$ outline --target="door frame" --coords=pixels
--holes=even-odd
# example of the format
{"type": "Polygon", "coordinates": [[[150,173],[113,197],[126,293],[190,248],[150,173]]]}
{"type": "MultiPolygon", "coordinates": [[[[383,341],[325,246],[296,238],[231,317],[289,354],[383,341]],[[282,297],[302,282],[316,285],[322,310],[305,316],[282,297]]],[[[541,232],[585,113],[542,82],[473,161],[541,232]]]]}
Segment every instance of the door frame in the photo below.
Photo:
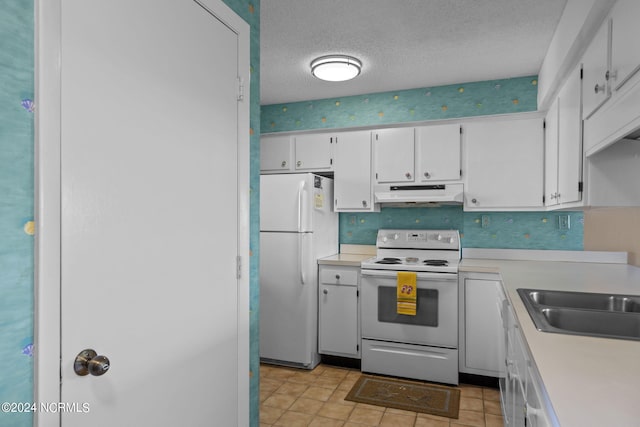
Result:
{"type": "MultiPolygon", "coordinates": [[[[61,72],[60,65],[61,43],[61,0],[35,0],[35,88],[37,104],[35,119],[35,216],[36,226],[34,280],[34,403],[48,403],[61,402],[61,350],[61,249],[61,72]]],[[[237,321],[238,329],[238,425],[249,425],[249,346],[250,340],[249,319],[250,189],[250,147],[249,143],[250,115],[250,26],[220,0],[193,0],[209,11],[238,36],[238,85],[243,89],[237,105],[238,123],[238,247],[239,265],[237,321]]],[[[60,416],[56,413],[36,413],[34,415],[34,427],[60,427],[60,416]]]]}

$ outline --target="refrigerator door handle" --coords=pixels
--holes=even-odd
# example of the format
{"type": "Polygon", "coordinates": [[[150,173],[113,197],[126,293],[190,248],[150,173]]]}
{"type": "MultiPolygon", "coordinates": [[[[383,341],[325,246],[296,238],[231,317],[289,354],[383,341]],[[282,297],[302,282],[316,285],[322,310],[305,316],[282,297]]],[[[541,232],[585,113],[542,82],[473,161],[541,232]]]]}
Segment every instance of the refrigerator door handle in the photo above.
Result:
{"type": "Polygon", "coordinates": [[[303,198],[305,190],[306,185],[306,181],[304,180],[300,182],[298,190],[298,234],[299,244],[299,260],[300,276],[301,284],[305,286],[306,280],[304,270],[304,244],[302,231],[303,223],[302,213],[303,205],[303,198]]]}
{"type": "Polygon", "coordinates": [[[299,185],[298,192],[298,205],[297,230],[299,233],[302,232],[302,213],[303,195],[304,191],[306,182],[305,181],[301,181],[299,185]]]}
{"type": "Polygon", "coordinates": [[[298,233],[299,247],[299,260],[300,276],[301,284],[304,285],[306,284],[306,280],[304,270],[304,233],[298,233]]]}

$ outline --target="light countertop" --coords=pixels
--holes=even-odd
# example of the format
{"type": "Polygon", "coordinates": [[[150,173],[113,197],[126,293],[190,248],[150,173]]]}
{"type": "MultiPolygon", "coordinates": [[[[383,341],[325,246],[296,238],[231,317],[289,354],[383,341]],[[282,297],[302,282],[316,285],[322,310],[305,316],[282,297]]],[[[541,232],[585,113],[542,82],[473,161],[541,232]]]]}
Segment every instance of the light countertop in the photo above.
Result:
{"type": "Polygon", "coordinates": [[[537,367],[559,422],[564,427],[583,426],[640,426],[640,413],[637,408],[640,394],[640,341],[599,338],[541,332],[537,330],[516,290],[522,288],[614,293],[640,295],[640,268],[624,264],[581,262],[533,261],[477,259],[462,259],[459,272],[499,273],[507,296],[511,303],[526,342],[537,367]]]}
{"type": "Polygon", "coordinates": [[[340,253],[324,258],[318,259],[318,264],[323,265],[338,265],[359,267],[362,261],[375,256],[376,252],[376,247],[373,245],[356,245],[342,244],[340,247],[340,253]]]}
{"type": "Polygon", "coordinates": [[[335,255],[319,259],[318,260],[318,264],[323,265],[334,265],[351,266],[360,267],[362,261],[372,257],[372,255],[368,254],[349,254],[341,253],[335,255]]]}

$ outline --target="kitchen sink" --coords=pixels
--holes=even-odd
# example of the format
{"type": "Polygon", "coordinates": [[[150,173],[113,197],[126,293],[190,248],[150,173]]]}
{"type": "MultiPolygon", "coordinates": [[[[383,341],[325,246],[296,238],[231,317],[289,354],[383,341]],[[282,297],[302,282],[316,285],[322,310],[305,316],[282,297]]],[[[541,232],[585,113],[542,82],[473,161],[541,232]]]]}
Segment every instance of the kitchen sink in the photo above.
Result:
{"type": "Polygon", "coordinates": [[[524,289],[517,290],[538,330],[548,332],[622,339],[640,340],[640,296],[542,290],[524,289]]]}
{"type": "Polygon", "coordinates": [[[633,296],[578,292],[554,291],[540,290],[522,290],[527,292],[527,297],[539,305],[558,307],[612,311],[633,312],[640,312],[640,296],[633,296]]]}

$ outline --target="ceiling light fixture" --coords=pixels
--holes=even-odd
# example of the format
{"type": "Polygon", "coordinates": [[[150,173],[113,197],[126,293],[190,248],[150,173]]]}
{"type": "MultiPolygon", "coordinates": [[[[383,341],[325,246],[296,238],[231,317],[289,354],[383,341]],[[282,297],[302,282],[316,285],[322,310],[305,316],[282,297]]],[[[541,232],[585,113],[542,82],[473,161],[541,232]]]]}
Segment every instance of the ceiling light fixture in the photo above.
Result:
{"type": "Polygon", "coordinates": [[[362,66],[362,62],[354,57],[343,55],[329,55],[314,59],[311,63],[311,70],[313,75],[322,80],[336,82],[349,80],[354,78],[360,74],[362,66]]]}

